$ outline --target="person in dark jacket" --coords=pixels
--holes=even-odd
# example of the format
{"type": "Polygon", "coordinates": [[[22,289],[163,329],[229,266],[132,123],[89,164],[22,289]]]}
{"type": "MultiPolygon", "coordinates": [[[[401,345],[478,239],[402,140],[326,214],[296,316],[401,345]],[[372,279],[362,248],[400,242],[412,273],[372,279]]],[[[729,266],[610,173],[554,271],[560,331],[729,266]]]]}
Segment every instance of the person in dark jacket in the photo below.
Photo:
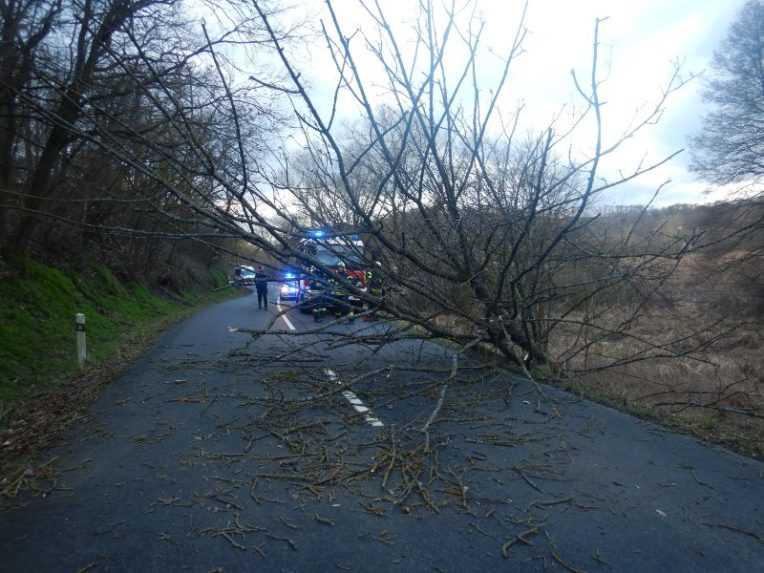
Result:
{"type": "Polygon", "coordinates": [[[255,283],[258,302],[258,309],[267,309],[268,297],[268,284],[269,278],[261,265],[256,268],[255,283]]]}
{"type": "MultiPolygon", "coordinates": [[[[368,293],[373,296],[383,300],[386,293],[384,279],[381,273],[382,265],[380,261],[375,261],[374,267],[365,273],[365,285],[368,293]]],[[[377,316],[379,305],[374,305],[369,308],[369,313],[366,318],[368,320],[375,318],[377,316]]]]}

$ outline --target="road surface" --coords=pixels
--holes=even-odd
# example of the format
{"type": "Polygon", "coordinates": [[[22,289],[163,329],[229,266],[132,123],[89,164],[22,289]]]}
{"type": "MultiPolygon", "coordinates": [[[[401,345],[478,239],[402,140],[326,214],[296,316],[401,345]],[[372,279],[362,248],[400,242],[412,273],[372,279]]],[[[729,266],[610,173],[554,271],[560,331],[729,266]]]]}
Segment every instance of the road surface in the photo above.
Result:
{"type": "MultiPolygon", "coordinates": [[[[105,390],[85,421],[72,428],[61,446],[45,455],[56,458],[50,482],[37,492],[27,492],[0,513],[0,571],[54,571],[298,571],[605,571],[632,572],[764,571],[764,465],[557,390],[541,388],[471,362],[448,387],[443,407],[425,435],[422,429],[441,395],[441,384],[451,369],[451,351],[443,346],[407,341],[377,352],[370,345],[349,345],[321,336],[295,337],[316,327],[311,318],[292,312],[272,325],[284,335],[253,338],[239,329],[264,329],[278,310],[258,311],[254,295],[212,306],[168,330],[153,348],[105,390]]],[[[332,329],[376,335],[390,326],[359,321],[332,329]]]]}

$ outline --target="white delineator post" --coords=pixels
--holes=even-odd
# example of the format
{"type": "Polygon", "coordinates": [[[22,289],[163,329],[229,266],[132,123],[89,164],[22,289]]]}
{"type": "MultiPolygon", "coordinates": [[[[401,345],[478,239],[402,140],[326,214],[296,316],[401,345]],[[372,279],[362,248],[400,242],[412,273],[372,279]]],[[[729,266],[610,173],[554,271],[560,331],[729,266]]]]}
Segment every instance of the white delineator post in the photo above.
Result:
{"type": "Polygon", "coordinates": [[[80,368],[83,368],[87,358],[86,331],[85,327],[86,321],[85,315],[82,313],[77,313],[75,319],[76,343],[77,360],[80,368]]]}

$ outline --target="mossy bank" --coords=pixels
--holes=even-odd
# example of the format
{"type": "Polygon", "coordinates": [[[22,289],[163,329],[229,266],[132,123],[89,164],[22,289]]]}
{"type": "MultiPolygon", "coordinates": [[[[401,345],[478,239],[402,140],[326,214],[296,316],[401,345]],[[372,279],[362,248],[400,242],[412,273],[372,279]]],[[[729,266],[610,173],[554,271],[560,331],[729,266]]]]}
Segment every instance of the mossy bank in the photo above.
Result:
{"type": "Polygon", "coordinates": [[[215,285],[211,292],[193,291],[159,294],[138,283],[121,283],[106,267],[97,267],[84,272],[66,271],[28,260],[17,263],[14,273],[0,280],[0,403],[6,410],[15,401],[46,391],[69,379],[78,372],[75,350],[74,318],[76,313],[85,313],[87,322],[88,368],[93,370],[119,356],[124,345],[137,339],[144,339],[172,320],[182,317],[201,305],[235,295],[232,289],[221,288],[227,284],[225,274],[217,271],[206,283],[215,285]]]}

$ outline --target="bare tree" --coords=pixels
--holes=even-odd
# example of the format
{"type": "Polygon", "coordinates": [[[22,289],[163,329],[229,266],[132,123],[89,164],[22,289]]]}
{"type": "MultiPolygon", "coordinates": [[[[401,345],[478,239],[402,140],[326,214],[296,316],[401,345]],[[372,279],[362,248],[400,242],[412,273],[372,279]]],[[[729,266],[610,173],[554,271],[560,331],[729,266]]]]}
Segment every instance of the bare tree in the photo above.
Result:
{"type": "MultiPolygon", "coordinates": [[[[228,96],[209,53],[212,46],[218,48],[217,61],[233,69],[231,62],[222,53],[226,48],[247,49],[257,44],[256,21],[237,11],[236,3],[226,4],[230,17],[220,8],[217,15],[226,18],[227,27],[208,34],[174,2],[161,0],[140,2],[64,0],[50,3],[4,2],[3,27],[0,138],[2,149],[0,196],[0,249],[11,257],[34,249],[70,261],[75,253],[101,260],[129,276],[146,276],[150,281],[167,274],[164,269],[184,251],[177,243],[193,241],[194,236],[218,234],[193,214],[220,201],[224,212],[233,213],[232,195],[223,193],[208,172],[240,172],[257,167],[243,166],[238,151],[229,142],[244,138],[251,159],[262,152],[262,143],[278,122],[268,95],[249,86],[232,88],[228,96]],[[232,122],[229,102],[235,100],[243,117],[237,126],[232,122]],[[197,212],[187,199],[193,194],[197,212]]],[[[214,247],[195,245],[194,258],[213,259],[214,247]]]]}
{"type": "MultiPolygon", "coordinates": [[[[4,193],[16,183],[17,173],[17,163],[14,157],[19,136],[19,130],[23,129],[20,97],[21,92],[27,88],[37,65],[37,57],[41,44],[51,32],[53,25],[61,11],[61,2],[37,2],[30,0],[21,2],[3,1],[0,5],[0,12],[2,16],[2,38],[0,46],[0,243],[5,239],[7,232],[7,210],[5,206],[9,201],[4,193]]],[[[26,155],[31,154],[27,148],[26,155]]]]}
{"type": "Polygon", "coordinates": [[[764,45],[764,5],[758,0],[749,0],[740,11],[721,45],[715,53],[703,98],[712,108],[704,118],[702,130],[694,139],[693,169],[705,178],[715,183],[722,184],[760,179],[764,172],[764,45]]]}
{"type": "MultiPolygon", "coordinates": [[[[283,183],[317,223],[333,224],[314,203],[333,203],[338,193],[351,213],[355,230],[375,246],[374,257],[381,259],[383,278],[403,295],[376,299],[364,293],[369,303],[435,337],[446,337],[464,344],[486,343],[520,365],[543,364],[556,368],[562,364],[551,356],[550,335],[557,329],[576,327],[607,333],[627,331],[634,316],[615,318],[605,309],[585,316],[580,309],[606,292],[643,281],[653,286],[634,290],[635,296],[646,298],[673,269],[664,262],[681,256],[693,243],[687,236],[644,251],[627,235],[619,246],[593,242],[589,209],[595,197],[658,166],[670,158],[638,167],[613,181],[602,181],[599,168],[627,139],[659,117],[668,96],[683,83],[675,73],[656,104],[625,133],[611,141],[605,141],[598,66],[600,22],[596,24],[590,73],[585,84],[572,75],[585,107],[566,129],[553,124],[537,135],[525,139],[516,133],[518,116],[497,134],[499,96],[510,80],[513,63],[521,52],[526,29],[522,18],[509,47],[497,85],[480,86],[477,62],[482,54],[482,25],[478,20],[459,21],[454,11],[436,9],[429,3],[422,3],[414,34],[417,49],[405,49],[379,2],[361,3],[379,36],[347,33],[331,2],[327,2],[328,18],[322,33],[338,72],[333,107],[324,113],[278,40],[278,32],[255,2],[290,81],[277,89],[291,98],[313,163],[307,180],[283,183]],[[354,102],[364,115],[364,129],[370,135],[360,144],[347,145],[347,129],[335,122],[337,101],[344,97],[354,102]],[[371,98],[370,80],[356,61],[364,49],[384,73],[387,96],[396,104],[381,111],[371,98]],[[562,159],[560,153],[577,127],[586,124],[593,126],[594,139],[588,149],[562,159]],[[469,54],[460,69],[454,69],[452,51],[469,54]]],[[[664,352],[661,345],[643,344],[631,359],[645,359],[664,352]]]]}
{"type": "Polygon", "coordinates": [[[692,169],[709,182],[720,185],[739,184],[736,200],[718,208],[705,222],[710,259],[717,275],[734,274],[739,278],[738,286],[741,293],[761,295],[764,291],[760,269],[761,256],[764,251],[764,223],[760,185],[764,171],[764,4],[759,0],[749,0],[740,10],[713,58],[711,70],[705,86],[704,99],[710,109],[704,117],[702,129],[693,139],[693,156],[692,169]],[[737,252],[737,256],[721,261],[719,253],[737,252]]]}
{"type": "MultiPolygon", "coordinates": [[[[330,1],[320,34],[336,72],[328,109],[322,109],[284,43],[289,30],[281,30],[269,6],[254,0],[252,15],[237,3],[237,14],[258,34],[258,49],[270,49],[283,69],[283,80],[253,76],[249,87],[236,80],[220,43],[202,25],[199,44],[179,47],[169,66],[195,76],[196,82],[163,72],[164,52],[141,39],[134,27],[121,29],[125,49],[106,51],[106,61],[132,83],[134,108],[150,110],[144,123],[125,118],[118,106],[96,101],[75,107],[77,116],[57,124],[65,133],[100,149],[128,171],[141,188],[151,188],[151,213],[102,228],[164,239],[184,238],[207,244],[229,238],[245,240],[278,264],[297,264],[321,282],[334,282],[402,325],[364,340],[381,344],[403,337],[447,338],[465,347],[488,346],[523,368],[536,365],[556,371],[677,355],[670,340],[643,340],[631,331],[647,304],[693,247],[696,237],[684,234],[657,241],[626,232],[615,242],[598,236],[592,206],[595,198],[664,164],[670,157],[620,170],[615,178],[603,178],[603,168],[624,142],[659,118],[669,95],[683,84],[677,70],[653,106],[636,118],[628,130],[613,137],[606,129],[607,115],[600,96],[599,54],[601,21],[596,22],[587,80],[571,75],[583,106],[566,125],[557,119],[531,133],[517,131],[524,110],[507,115],[498,104],[522,50],[526,31],[523,13],[493,85],[483,85],[479,61],[488,54],[483,44],[484,23],[468,13],[422,1],[410,38],[392,26],[380,2],[359,2],[371,27],[350,35],[330,1]],[[343,252],[353,252],[354,263],[375,270],[388,288],[385,295],[358,287],[299,245],[308,225],[334,229],[343,252]],[[303,148],[299,156],[269,151],[261,145],[259,113],[263,90],[278,95],[291,104],[303,148]],[[630,336],[634,343],[628,356],[592,358],[590,350],[605,336],[630,336]],[[351,129],[337,119],[338,106],[356,106],[363,118],[351,129]],[[588,144],[564,152],[581,128],[593,134],[588,144]],[[208,63],[206,74],[182,66],[197,55],[208,63]],[[374,76],[358,64],[361,54],[382,74],[374,76]],[[384,87],[385,106],[371,96],[384,87]],[[358,251],[356,235],[367,248],[358,251]]],[[[38,189],[35,202],[46,198],[38,189]]]]}

